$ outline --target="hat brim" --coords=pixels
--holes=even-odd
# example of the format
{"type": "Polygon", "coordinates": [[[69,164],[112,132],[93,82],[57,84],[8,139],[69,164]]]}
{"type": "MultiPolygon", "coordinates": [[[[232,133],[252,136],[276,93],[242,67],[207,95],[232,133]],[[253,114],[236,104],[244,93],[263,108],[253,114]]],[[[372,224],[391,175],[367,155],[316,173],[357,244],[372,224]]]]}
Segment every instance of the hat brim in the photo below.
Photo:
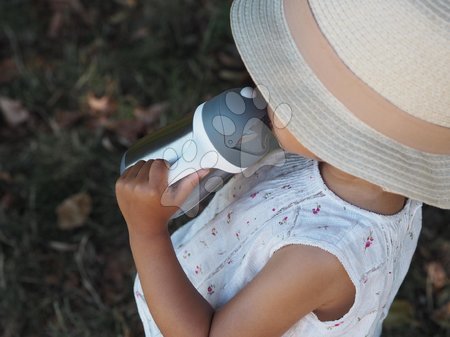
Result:
{"type": "Polygon", "coordinates": [[[281,120],[288,121],[286,127],[301,143],[320,158],[344,171],[378,185],[392,192],[441,208],[450,209],[450,156],[426,153],[396,142],[357,119],[343,104],[327,90],[304,60],[293,40],[285,18],[282,0],[234,0],[230,16],[233,36],[239,52],[247,69],[257,86],[264,88],[261,93],[281,120]]]}

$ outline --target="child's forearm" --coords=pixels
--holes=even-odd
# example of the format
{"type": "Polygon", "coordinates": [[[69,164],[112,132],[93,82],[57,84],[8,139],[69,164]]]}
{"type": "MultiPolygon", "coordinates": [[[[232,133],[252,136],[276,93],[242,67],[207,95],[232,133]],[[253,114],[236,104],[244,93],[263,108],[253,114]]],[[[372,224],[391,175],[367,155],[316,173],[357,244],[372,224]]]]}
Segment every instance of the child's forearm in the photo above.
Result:
{"type": "Polygon", "coordinates": [[[116,194],[119,206],[127,224],[130,235],[130,243],[133,255],[148,306],[154,319],[164,336],[169,337],[199,337],[208,336],[214,311],[209,304],[197,291],[186,276],[179,263],[172,245],[167,228],[167,224],[170,218],[198,184],[201,177],[207,174],[208,170],[201,170],[184,178],[178,182],[176,188],[167,186],[169,164],[160,158],[156,160],[140,161],[126,170],[116,182],[116,194]]]}
{"type": "Polygon", "coordinates": [[[207,301],[197,291],[187,277],[179,263],[171,242],[169,233],[167,231],[157,235],[139,236],[130,234],[130,243],[134,259],[147,304],[156,323],[164,336],[169,337],[173,336],[194,337],[208,336],[214,311],[207,301]]]}

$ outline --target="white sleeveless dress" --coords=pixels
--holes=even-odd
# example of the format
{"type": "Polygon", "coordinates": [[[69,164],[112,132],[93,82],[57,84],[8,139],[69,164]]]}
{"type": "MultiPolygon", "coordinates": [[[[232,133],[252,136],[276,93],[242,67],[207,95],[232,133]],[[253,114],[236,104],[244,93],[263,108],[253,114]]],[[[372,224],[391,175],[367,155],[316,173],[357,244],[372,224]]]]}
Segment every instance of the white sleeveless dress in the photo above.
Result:
{"type": "MultiPolygon", "coordinates": [[[[422,221],[422,203],[409,199],[399,213],[389,216],[377,214],[357,207],[341,199],[327,188],[320,174],[317,161],[281,151],[268,156],[256,166],[233,177],[212,199],[208,205],[198,217],[190,221],[172,235],[172,241],[182,267],[193,284],[214,308],[222,307],[261,270],[275,251],[286,245],[295,244],[311,245],[325,250],[336,256],[344,267],[355,286],[356,292],[354,304],[344,316],[334,321],[320,321],[314,313],[310,313],[299,320],[283,336],[315,337],[336,336],[368,337],[380,336],[383,320],[407,272],[416,247],[422,221]],[[264,165],[275,162],[279,164],[264,165]]],[[[146,304],[138,275],[135,281],[134,291],[139,314],[142,320],[146,336],[161,336],[146,304]]]]}

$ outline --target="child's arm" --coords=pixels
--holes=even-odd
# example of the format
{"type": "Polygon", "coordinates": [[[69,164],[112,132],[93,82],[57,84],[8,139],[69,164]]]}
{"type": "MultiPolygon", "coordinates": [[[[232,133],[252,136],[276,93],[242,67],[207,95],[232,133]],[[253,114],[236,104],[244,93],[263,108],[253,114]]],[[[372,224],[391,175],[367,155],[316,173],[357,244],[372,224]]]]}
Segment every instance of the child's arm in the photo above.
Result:
{"type": "Polygon", "coordinates": [[[352,285],[344,269],[334,256],[318,248],[299,245],[288,246],[277,251],[260,273],[229,302],[217,311],[214,311],[207,301],[195,289],[181,268],[174,251],[167,228],[168,220],[177,207],[161,207],[161,199],[166,204],[179,205],[198,182],[197,174],[186,177],[174,192],[167,188],[167,169],[162,160],[138,164],[126,171],[116,184],[117,199],[128,226],[130,235],[130,244],[146,300],[153,317],[165,337],[247,336],[280,336],[302,317],[310,312],[328,305],[334,301],[344,301],[343,294],[348,294],[348,287],[352,285]]]}

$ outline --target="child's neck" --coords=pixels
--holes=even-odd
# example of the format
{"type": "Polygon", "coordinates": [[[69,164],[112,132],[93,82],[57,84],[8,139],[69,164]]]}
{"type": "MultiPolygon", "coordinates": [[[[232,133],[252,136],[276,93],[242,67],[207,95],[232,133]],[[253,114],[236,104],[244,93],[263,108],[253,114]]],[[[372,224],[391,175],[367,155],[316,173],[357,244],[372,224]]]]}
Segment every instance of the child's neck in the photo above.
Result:
{"type": "Polygon", "coordinates": [[[402,210],[406,202],[406,198],[400,195],[384,191],[381,187],[346,173],[325,162],[319,162],[319,169],[322,177],[325,183],[330,190],[342,199],[360,208],[368,210],[379,214],[390,215],[396,214],[402,210]]]}

